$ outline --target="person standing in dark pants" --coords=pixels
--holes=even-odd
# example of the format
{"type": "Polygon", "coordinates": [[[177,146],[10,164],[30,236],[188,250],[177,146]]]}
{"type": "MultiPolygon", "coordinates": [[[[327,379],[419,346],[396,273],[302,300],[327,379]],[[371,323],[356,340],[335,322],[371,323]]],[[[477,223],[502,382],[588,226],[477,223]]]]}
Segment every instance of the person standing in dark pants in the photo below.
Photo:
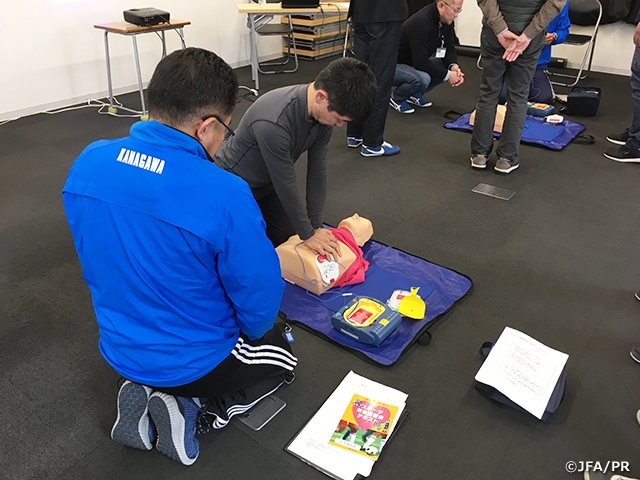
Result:
{"type": "Polygon", "coordinates": [[[504,80],[507,90],[507,110],[499,143],[496,151],[498,158],[494,168],[495,172],[501,174],[508,174],[519,167],[519,146],[526,116],[529,90],[541,50],[545,43],[545,30],[550,21],[557,16],[567,0],[478,0],[478,4],[483,14],[483,25],[481,33],[481,55],[482,77],[471,144],[471,168],[478,170],[486,169],[488,157],[493,148],[493,129],[499,96],[504,80]]]}
{"type": "MultiPolygon", "coordinates": [[[[625,163],[640,163],[640,24],[638,24],[634,32],[633,39],[635,49],[631,65],[631,76],[630,80],[632,92],[633,104],[633,117],[631,126],[622,133],[608,135],[606,139],[610,142],[620,146],[607,149],[604,153],[604,156],[612,160],[625,163]]],[[[636,21],[640,21],[640,13],[636,19],[636,21]]]]}
{"type": "Polygon", "coordinates": [[[378,89],[376,102],[372,114],[363,122],[349,122],[347,129],[347,146],[354,148],[361,147],[361,155],[368,157],[387,156],[399,153],[400,148],[384,141],[384,132],[396,63],[402,22],[408,17],[408,6],[404,0],[351,0],[348,17],[352,20],[354,35],[354,49],[356,58],[369,64],[376,77],[378,89]]]}
{"type": "MultiPolygon", "coordinates": [[[[555,99],[555,94],[548,73],[547,68],[551,60],[552,45],[562,44],[568,36],[570,27],[569,10],[569,6],[567,2],[561,11],[561,13],[550,22],[546,29],[545,46],[542,48],[536,69],[529,91],[529,102],[539,103],[552,105],[555,99]]],[[[504,84],[503,89],[500,95],[500,104],[506,103],[506,84],[504,84]]]]}

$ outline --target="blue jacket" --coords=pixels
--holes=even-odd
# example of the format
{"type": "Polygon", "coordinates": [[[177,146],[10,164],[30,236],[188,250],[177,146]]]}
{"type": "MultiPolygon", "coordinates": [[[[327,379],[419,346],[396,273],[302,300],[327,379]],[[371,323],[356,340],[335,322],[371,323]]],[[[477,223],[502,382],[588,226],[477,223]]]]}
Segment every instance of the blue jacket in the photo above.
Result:
{"type": "Polygon", "coordinates": [[[568,8],[569,2],[566,2],[563,8],[560,12],[548,25],[546,30],[549,34],[554,33],[558,36],[551,45],[546,45],[542,48],[537,66],[537,68],[545,68],[550,63],[551,57],[551,49],[552,45],[560,44],[564,42],[568,36],[570,27],[569,10],[568,8]]]}
{"type": "Polygon", "coordinates": [[[85,279],[91,293],[100,333],[99,347],[106,361],[123,377],[142,384],[163,387],[184,385],[204,376],[230,354],[242,330],[250,339],[258,338],[271,329],[277,315],[284,287],[275,250],[265,235],[264,221],[247,185],[242,179],[215,166],[200,143],[186,134],[155,121],[135,123],[131,128],[130,137],[93,143],[85,149],[72,166],[63,190],[64,206],[85,279]]]}

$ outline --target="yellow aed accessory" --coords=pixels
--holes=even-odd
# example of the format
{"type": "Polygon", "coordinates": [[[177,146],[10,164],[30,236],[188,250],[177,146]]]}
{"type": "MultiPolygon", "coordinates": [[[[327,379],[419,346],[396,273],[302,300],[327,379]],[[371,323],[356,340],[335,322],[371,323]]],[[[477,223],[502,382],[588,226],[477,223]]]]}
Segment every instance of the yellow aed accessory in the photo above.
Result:
{"type": "Polygon", "coordinates": [[[425,317],[426,309],[426,305],[423,299],[417,294],[419,287],[410,287],[410,295],[403,297],[399,303],[398,312],[403,316],[417,320],[421,320],[425,317]]]}
{"type": "Polygon", "coordinates": [[[360,298],[356,303],[345,311],[343,315],[344,319],[350,324],[362,328],[372,325],[377,318],[385,311],[385,306],[374,300],[369,298],[360,298]]]}

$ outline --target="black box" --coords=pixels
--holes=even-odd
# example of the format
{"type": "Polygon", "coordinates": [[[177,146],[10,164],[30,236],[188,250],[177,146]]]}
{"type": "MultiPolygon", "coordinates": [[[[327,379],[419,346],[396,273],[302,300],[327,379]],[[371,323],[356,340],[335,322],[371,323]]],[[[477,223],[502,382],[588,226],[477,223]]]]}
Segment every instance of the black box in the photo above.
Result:
{"type": "Polygon", "coordinates": [[[566,58],[562,58],[552,57],[548,65],[549,68],[563,69],[567,67],[567,60],[566,58]]]}
{"type": "Polygon", "coordinates": [[[598,87],[573,87],[567,96],[566,113],[570,115],[587,116],[595,116],[598,110],[601,96],[601,89],[598,87]]]}
{"type": "Polygon", "coordinates": [[[142,8],[138,9],[132,9],[123,11],[125,21],[140,26],[151,26],[165,23],[169,23],[170,13],[154,8],[142,8]]]}

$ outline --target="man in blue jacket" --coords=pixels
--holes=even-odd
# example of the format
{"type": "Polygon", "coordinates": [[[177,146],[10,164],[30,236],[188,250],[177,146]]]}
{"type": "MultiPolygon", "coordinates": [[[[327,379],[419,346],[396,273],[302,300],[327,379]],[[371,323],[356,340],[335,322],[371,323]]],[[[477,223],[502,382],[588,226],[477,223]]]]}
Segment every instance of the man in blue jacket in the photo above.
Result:
{"type": "Polygon", "coordinates": [[[454,40],[453,22],[462,10],[463,0],[440,0],[422,8],[402,24],[401,37],[393,84],[396,88],[389,101],[391,107],[400,112],[408,114],[414,112],[412,105],[423,108],[431,106],[431,102],[424,100],[423,95],[442,83],[447,82],[454,87],[461,85],[464,81],[464,75],[457,62],[454,40]]]}
{"type": "Polygon", "coordinates": [[[195,425],[205,413],[213,415],[212,427],[221,428],[285,382],[291,382],[297,361],[279,327],[274,327],[284,287],[276,254],[265,234],[265,223],[245,181],[215,166],[211,158],[225,137],[237,96],[237,82],[234,71],[213,52],[189,47],[166,56],[158,65],[148,86],[149,121],[133,124],[129,137],[95,142],[87,147],[74,162],[63,190],[63,201],[74,242],[91,295],[99,329],[101,354],[113,369],[126,379],[118,394],[118,415],[110,436],[117,442],[150,451],[154,445],[162,453],[188,466],[200,454],[195,425]]]}

